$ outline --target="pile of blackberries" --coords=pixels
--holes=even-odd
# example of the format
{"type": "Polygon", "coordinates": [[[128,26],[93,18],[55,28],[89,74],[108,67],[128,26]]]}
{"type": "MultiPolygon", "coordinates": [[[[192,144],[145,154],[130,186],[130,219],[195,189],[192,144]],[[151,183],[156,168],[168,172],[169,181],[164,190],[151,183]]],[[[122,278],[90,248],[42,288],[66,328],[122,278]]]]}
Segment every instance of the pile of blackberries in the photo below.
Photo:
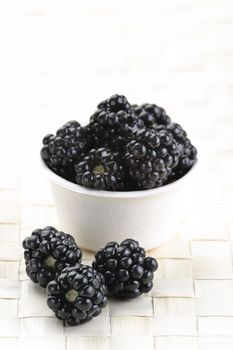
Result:
{"type": "Polygon", "coordinates": [[[157,261],[151,257],[146,257],[145,250],[139,246],[138,242],[132,239],[126,239],[120,244],[113,242],[107,243],[105,247],[96,252],[92,267],[81,263],[82,253],[72,236],[63,232],[56,230],[54,227],[48,226],[43,229],[37,229],[32,232],[30,236],[24,239],[23,243],[25,264],[27,274],[34,283],[38,283],[47,290],[47,304],[53,311],[56,317],[64,322],[65,325],[78,325],[89,320],[99,315],[108,302],[108,296],[113,296],[121,298],[134,298],[150,291],[153,286],[154,273],[158,267],[157,261]]]}
{"type": "Polygon", "coordinates": [[[83,186],[99,190],[120,191],[130,191],[156,188],[177,180],[188,172],[197,159],[197,151],[188,138],[186,133],[179,124],[172,122],[164,109],[154,104],[131,105],[125,96],[116,94],[98,104],[97,109],[90,118],[89,124],[83,127],[76,121],[70,121],[56,131],[55,135],[49,134],[44,137],[41,152],[42,159],[53,172],[70,181],[83,186]]]}

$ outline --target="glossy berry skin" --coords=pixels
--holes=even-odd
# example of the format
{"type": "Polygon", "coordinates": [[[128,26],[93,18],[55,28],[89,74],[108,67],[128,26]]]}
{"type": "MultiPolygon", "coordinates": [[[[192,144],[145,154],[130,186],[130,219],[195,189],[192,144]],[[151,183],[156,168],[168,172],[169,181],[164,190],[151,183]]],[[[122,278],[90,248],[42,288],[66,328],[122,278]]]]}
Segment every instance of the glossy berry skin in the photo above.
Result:
{"type": "Polygon", "coordinates": [[[76,178],[76,182],[81,185],[85,187],[93,188],[99,190],[121,191],[124,187],[124,172],[122,166],[118,164],[113,153],[109,149],[105,148],[99,148],[97,149],[92,149],[84,159],[79,163],[75,165],[76,178]]]}
{"type": "Polygon", "coordinates": [[[105,100],[104,100],[97,105],[98,109],[103,110],[110,112],[114,112],[123,111],[127,112],[132,113],[133,109],[132,107],[125,96],[123,95],[116,94],[114,95],[113,95],[109,98],[105,100]]]}
{"type": "Polygon", "coordinates": [[[115,152],[121,152],[124,148],[129,139],[131,134],[133,130],[139,129],[144,126],[143,121],[136,116],[128,102],[121,97],[120,101],[125,101],[120,104],[117,98],[111,97],[108,102],[102,102],[98,107],[97,111],[91,116],[90,121],[90,128],[93,136],[94,142],[97,147],[102,147],[106,146],[110,148],[115,152]]]}
{"type": "Polygon", "coordinates": [[[179,178],[188,172],[189,169],[193,166],[196,161],[197,157],[197,152],[196,148],[192,145],[191,141],[188,139],[186,131],[177,123],[171,123],[166,126],[159,126],[155,129],[159,131],[164,130],[170,132],[176,141],[180,150],[181,155],[178,162],[177,166],[173,171],[169,180],[173,180],[173,181],[179,178]]]}
{"type": "Polygon", "coordinates": [[[135,132],[132,136],[133,140],[128,143],[126,147],[125,160],[126,167],[131,178],[135,183],[136,188],[141,189],[149,189],[162,186],[168,179],[172,171],[172,169],[176,167],[179,161],[180,153],[177,143],[172,135],[165,130],[157,131],[150,129],[142,129],[135,132]]]}
{"type": "Polygon", "coordinates": [[[45,288],[50,281],[60,274],[63,269],[81,262],[82,254],[80,249],[75,242],[73,236],[57,230],[54,227],[48,226],[43,229],[35,229],[30,236],[24,239],[22,244],[24,249],[24,256],[26,267],[26,273],[34,283],[38,283],[45,288]]]}
{"type": "Polygon", "coordinates": [[[170,117],[169,117],[164,109],[154,104],[145,103],[139,106],[137,105],[132,105],[135,113],[138,117],[140,119],[144,122],[145,127],[150,128],[154,128],[159,125],[168,125],[171,121],[170,117]]]}
{"type": "Polygon", "coordinates": [[[50,169],[57,174],[69,180],[73,181],[74,175],[74,162],[76,162],[83,158],[89,145],[88,144],[89,139],[87,133],[88,132],[87,128],[82,128],[80,124],[76,121],[70,121],[57,130],[56,135],[49,134],[44,137],[43,142],[43,147],[41,150],[41,156],[42,158],[50,169]]]}
{"type": "Polygon", "coordinates": [[[187,173],[197,160],[197,150],[192,144],[183,128],[178,123],[173,123],[163,108],[151,103],[146,103],[139,105],[130,104],[125,95],[115,94],[97,104],[97,110],[91,115],[89,124],[82,126],[75,120],[71,120],[57,130],[55,135],[49,134],[44,137],[41,152],[41,156],[47,166],[55,173],[67,180],[85,187],[101,190],[114,191],[133,191],[150,189],[162,186],[177,180],[187,173]]]}
{"type": "Polygon", "coordinates": [[[109,98],[99,103],[97,107],[98,109],[91,118],[91,123],[90,123],[94,137],[95,143],[97,145],[109,147],[115,152],[121,153],[129,139],[130,135],[133,130],[139,129],[144,126],[144,122],[137,117],[132,106],[124,95],[115,94],[109,98]],[[101,133],[104,138],[101,138],[101,133]]]}
{"type": "Polygon", "coordinates": [[[126,298],[134,298],[148,292],[152,289],[153,285],[154,272],[158,269],[158,262],[153,258],[149,257],[145,257],[145,250],[139,246],[138,242],[132,239],[126,239],[120,244],[113,242],[107,244],[95,254],[95,260],[91,266],[104,275],[109,292],[109,294],[114,296],[126,298]]]}
{"type": "Polygon", "coordinates": [[[90,266],[84,265],[75,265],[77,266],[65,268],[57,278],[49,283],[47,287],[47,305],[54,311],[56,318],[63,320],[65,325],[72,326],[78,325],[90,320],[100,314],[102,310],[107,304],[107,288],[104,281],[104,277],[90,266]]]}

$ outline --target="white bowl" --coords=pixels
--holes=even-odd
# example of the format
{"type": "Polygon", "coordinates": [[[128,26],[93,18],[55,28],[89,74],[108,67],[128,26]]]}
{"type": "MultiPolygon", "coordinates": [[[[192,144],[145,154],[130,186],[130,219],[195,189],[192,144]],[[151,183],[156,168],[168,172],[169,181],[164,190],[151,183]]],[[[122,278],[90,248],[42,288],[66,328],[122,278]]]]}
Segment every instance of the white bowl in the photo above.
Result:
{"type": "Polygon", "coordinates": [[[182,212],[184,208],[185,199],[188,194],[188,184],[195,169],[196,165],[184,176],[180,179],[170,184],[155,189],[138,191],[122,192],[100,191],[86,188],[68,181],[55,174],[41,160],[41,165],[44,173],[50,182],[51,187],[59,220],[60,227],[63,231],[73,235],[78,245],[83,248],[94,251],[104,246],[107,242],[114,241],[120,242],[127,238],[132,238],[140,242],[141,246],[148,250],[155,248],[168,240],[175,233],[180,220],[182,216],[182,212]]]}

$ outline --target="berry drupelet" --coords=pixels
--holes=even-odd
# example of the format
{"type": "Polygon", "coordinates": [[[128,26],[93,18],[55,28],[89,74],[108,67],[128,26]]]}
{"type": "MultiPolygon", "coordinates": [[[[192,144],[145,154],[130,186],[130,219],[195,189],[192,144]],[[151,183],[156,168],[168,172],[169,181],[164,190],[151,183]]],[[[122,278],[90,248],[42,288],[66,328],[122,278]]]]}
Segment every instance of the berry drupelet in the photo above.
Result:
{"type": "Polygon", "coordinates": [[[71,235],[65,233],[57,230],[54,227],[48,226],[43,229],[35,229],[30,236],[24,239],[23,243],[25,264],[26,264],[26,273],[34,283],[39,283],[42,287],[46,287],[49,281],[56,277],[65,267],[69,267],[81,262],[82,253],[71,235]]]}
{"type": "Polygon", "coordinates": [[[191,141],[188,139],[186,131],[177,123],[171,123],[166,126],[159,126],[155,129],[160,130],[165,130],[171,133],[176,141],[177,141],[180,151],[181,155],[177,166],[172,173],[171,178],[172,179],[177,179],[186,174],[189,169],[191,168],[196,161],[197,157],[197,152],[196,148],[192,145],[191,141]]]}
{"type": "Polygon", "coordinates": [[[140,106],[136,105],[133,105],[134,112],[135,112],[139,119],[141,119],[144,123],[144,125],[148,128],[154,128],[158,125],[168,125],[171,121],[170,117],[169,117],[164,109],[154,104],[145,103],[140,106]]]}
{"type": "Polygon", "coordinates": [[[153,282],[154,273],[158,267],[157,261],[153,258],[149,257],[145,257],[145,250],[139,246],[138,242],[132,239],[126,239],[120,244],[113,242],[107,244],[95,254],[95,260],[92,265],[98,272],[102,273],[105,279],[110,295],[128,298],[134,298],[151,290],[153,286],[153,282]]]}
{"type": "Polygon", "coordinates": [[[148,189],[161,186],[167,181],[169,176],[172,172],[172,169],[176,167],[179,161],[180,151],[176,142],[171,134],[167,130],[156,131],[152,129],[143,129],[136,131],[133,135],[134,139],[126,145],[125,162],[129,175],[136,185],[137,189],[148,189]]]}
{"type": "Polygon", "coordinates": [[[86,157],[79,163],[75,165],[76,178],[76,182],[82,186],[96,189],[101,190],[106,190],[119,191],[124,188],[124,173],[121,165],[118,164],[113,154],[109,149],[105,148],[100,148],[98,149],[92,149],[86,157]]]}
{"type": "Polygon", "coordinates": [[[51,134],[46,135],[43,140],[43,147],[41,150],[41,156],[42,158],[50,169],[57,174],[67,179],[72,181],[74,177],[74,163],[83,158],[88,147],[88,141],[87,132],[86,128],[82,128],[80,124],[76,121],[69,121],[59,129],[57,131],[55,136],[51,134]]]}
{"type": "Polygon", "coordinates": [[[107,304],[107,288],[104,281],[104,277],[91,267],[84,265],[77,265],[77,266],[65,268],[59,276],[48,284],[47,289],[47,293],[48,297],[47,302],[48,306],[54,311],[56,317],[64,321],[65,325],[74,326],[85,322],[100,314],[102,310],[107,304]]]}

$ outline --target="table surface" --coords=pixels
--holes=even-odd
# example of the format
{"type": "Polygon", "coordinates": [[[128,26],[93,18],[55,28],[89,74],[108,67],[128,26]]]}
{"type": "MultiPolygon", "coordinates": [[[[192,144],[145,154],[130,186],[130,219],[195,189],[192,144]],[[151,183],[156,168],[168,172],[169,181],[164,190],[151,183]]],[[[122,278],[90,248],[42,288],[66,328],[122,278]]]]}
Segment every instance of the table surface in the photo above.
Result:
{"type": "MultiPolygon", "coordinates": [[[[233,219],[233,143],[232,139],[233,123],[233,6],[231,0],[148,1],[141,4],[128,0],[112,2],[104,1],[23,1],[0,1],[0,43],[1,47],[0,68],[0,252],[0,348],[5,350],[50,349],[62,350],[87,349],[145,349],[150,350],[185,349],[233,349],[233,271],[232,267],[233,219]],[[21,241],[35,228],[50,225],[58,226],[56,214],[48,183],[39,172],[35,159],[39,159],[39,150],[42,136],[58,127],[69,119],[77,119],[83,122],[87,121],[97,102],[115,92],[125,93],[131,101],[149,101],[164,106],[173,119],[184,126],[199,151],[199,166],[193,183],[194,197],[187,202],[183,217],[176,234],[169,242],[149,253],[160,261],[152,292],[135,300],[124,302],[110,301],[108,306],[99,317],[79,327],[64,328],[46,306],[44,291],[29,281],[23,268],[21,241]]],[[[84,251],[84,261],[90,263],[93,254],[84,251]]]]}

